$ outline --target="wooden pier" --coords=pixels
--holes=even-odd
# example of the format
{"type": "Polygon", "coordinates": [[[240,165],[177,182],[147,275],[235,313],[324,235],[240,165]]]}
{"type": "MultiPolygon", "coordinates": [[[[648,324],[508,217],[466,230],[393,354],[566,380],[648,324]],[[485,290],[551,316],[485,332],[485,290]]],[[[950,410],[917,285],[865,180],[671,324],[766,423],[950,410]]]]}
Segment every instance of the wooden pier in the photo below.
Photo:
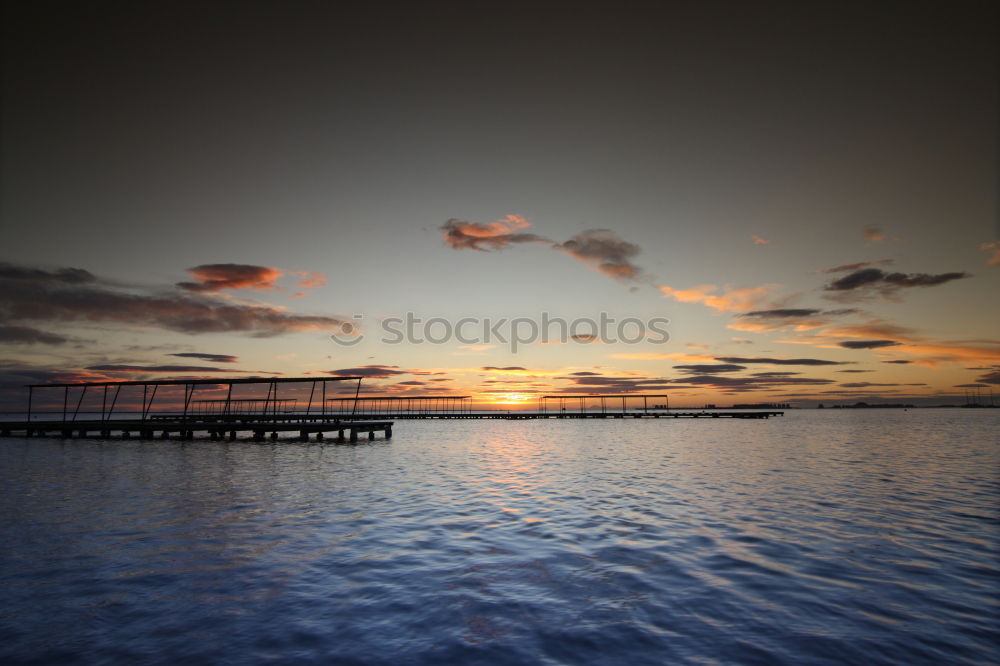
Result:
{"type": "Polygon", "coordinates": [[[360,434],[367,434],[369,440],[375,439],[375,433],[382,433],[385,439],[391,438],[393,422],[384,420],[317,420],[305,421],[258,419],[247,421],[232,420],[216,421],[201,419],[180,419],[167,417],[143,420],[118,419],[108,420],[45,421],[40,420],[0,423],[0,436],[105,438],[118,437],[122,438],[159,439],[177,438],[191,441],[200,432],[211,439],[235,441],[240,433],[248,433],[253,441],[277,440],[282,433],[297,433],[297,441],[322,441],[328,437],[339,442],[357,442],[360,434]]]}
{"type": "Polygon", "coordinates": [[[359,434],[367,434],[369,441],[379,432],[386,439],[391,438],[393,422],[384,418],[366,419],[329,414],[325,411],[327,382],[357,381],[357,387],[352,387],[355,397],[360,390],[362,377],[298,378],[244,378],[103,382],[29,385],[26,419],[0,422],[0,436],[41,436],[162,439],[174,437],[189,440],[201,433],[214,440],[236,440],[240,433],[249,433],[253,441],[278,440],[283,433],[295,433],[301,442],[313,438],[319,442],[330,435],[334,441],[358,442],[359,434]],[[308,406],[303,414],[278,413],[295,402],[278,397],[278,385],[311,383],[308,406]],[[44,414],[32,414],[35,392],[61,389],[61,405],[49,403],[44,414]],[[233,398],[234,385],[268,385],[265,398],[233,398]],[[140,404],[138,394],[132,397],[132,410],[127,414],[114,414],[123,390],[142,388],[140,404]],[[160,388],[179,410],[155,414],[151,408],[160,388]],[[223,400],[194,401],[193,397],[197,389],[226,392],[223,400]],[[100,418],[80,418],[81,414],[98,413],[95,405],[87,405],[90,411],[81,412],[89,389],[92,403],[99,397],[100,418]],[[321,393],[321,409],[315,413],[311,409],[313,398],[321,393]],[[259,411],[243,411],[249,407],[259,407],[259,411]]]}
{"type": "Polygon", "coordinates": [[[248,378],[171,381],[138,381],[29,385],[28,410],[24,420],[0,422],[0,436],[129,438],[190,440],[198,436],[220,441],[236,441],[242,433],[253,441],[278,441],[283,434],[294,433],[293,440],[355,442],[365,433],[370,441],[380,432],[385,440],[391,438],[394,420],[525,420],[548,419],[764,419],[785,414],[781,411],[761,410],[672,410],[665,394],[563,394],[539,397],[536,410],[473,410],[470,396],[384,396],[360,394],[361,377],[326,377],[322,378],[248,378]],[[295,397],[278,398],[278,385],[301,384],[312,382],[302,409],[295,397]],[[61,389],[61,402],[46,402],[44,414],[31,413],[35,391],[61,389]],[[241,398],[233,396],[234,386],[267,384],[267,397],[241,398]],[[352,395],[327,398],[327,382],[358,381],[350,387],[352,395]],[[161,386],[171,402],[171,411],[152,413],[152,404],[161,386]],[[143,389],[132,399],[130,411],[122,413],[119,401],[123,388],[143,389]],[[225,398],[193,400],[196,389],[225,394],[225,398]],[[91,403],[98,402],[81,411],[90,388],[91,403]],[[87,418],[88,414],[99,414],[101,418],[87,418]]]}

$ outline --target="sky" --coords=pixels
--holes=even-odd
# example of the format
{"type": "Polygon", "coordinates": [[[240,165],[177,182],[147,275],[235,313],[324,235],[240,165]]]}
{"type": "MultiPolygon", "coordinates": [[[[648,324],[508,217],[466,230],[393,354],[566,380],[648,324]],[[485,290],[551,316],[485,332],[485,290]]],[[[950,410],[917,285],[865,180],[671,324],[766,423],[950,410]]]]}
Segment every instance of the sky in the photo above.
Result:
{"type": "Polygon", "coordinates": [[[253,376],[365,376],[364,392],[381,395],[470,395],[481,406],[534,407],[540,395],[666,393],[672,406],[773,402],[807,406],[869,402],[964,403],[969,392],[989,393],[1000,385],[997,10],[992,2],[363,3],[298,2],[9,3],[5,6],[0,186],[0,408],[22,409],[25,383],[253,376]],[[544,319],[555,324],[547,341],[529,334],[544,319]],[[410,318],[414,336],[393,334],[410,318]],[[608,336],[590,327],[605,318],[608,336]]]}

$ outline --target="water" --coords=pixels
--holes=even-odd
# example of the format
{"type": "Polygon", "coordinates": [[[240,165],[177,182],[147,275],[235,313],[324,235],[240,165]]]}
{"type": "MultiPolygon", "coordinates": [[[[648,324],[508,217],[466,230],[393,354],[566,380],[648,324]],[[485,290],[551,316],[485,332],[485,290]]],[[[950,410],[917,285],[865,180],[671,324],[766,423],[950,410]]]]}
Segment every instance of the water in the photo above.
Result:
{"type": "Polygon", "coordinates": [[[0,439],[0,658],[5,663],[333,663],[340,664],[987,663],[999,660],[1000,410],[794,411],[772,420],[444,422],[398,422],[393,440],[349,445],[0,439]]]}

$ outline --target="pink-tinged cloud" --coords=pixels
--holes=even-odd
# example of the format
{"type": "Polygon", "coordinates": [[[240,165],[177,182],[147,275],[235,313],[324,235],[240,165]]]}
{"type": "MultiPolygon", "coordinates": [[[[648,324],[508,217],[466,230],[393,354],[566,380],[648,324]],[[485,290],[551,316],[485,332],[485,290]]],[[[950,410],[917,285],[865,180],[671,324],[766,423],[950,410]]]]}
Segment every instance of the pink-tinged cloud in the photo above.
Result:
{"type": "Polygon", "coordinates": [[[771,241],[763,238],[755,234],[751,234],[751,237],[755,245],[762,245],[769,244],[771,241]]]}
{"type": "Polygon", "coordinates": [[[991,256],[987,260],[987,265],[994,266],[1000,266],[1000,241],[992,241],[994,242],[983,243],[980,245],[980,249],[986,252],[990,252],[991,256]]]}
{"type": "Polygon", "coordinates": [[[664,296],[685,303],[698,303],[715,310],[720,313],[753,310],[759,308],[763,302],[771,296],[778,285],[763,285],[755,287],[742,288],[724,287],[721,293],[716,293],[720,289],[715,285],[706,284],[693,287],[689,289],[677,289],[664,285],[657,286],[664,296]]]}
{"type": "Polygon", "coordinates": [[[195,278],[196,282],[179,282],[177,286],[188,291],[201,292],[214,292],[232,289],[248,289],[262,291],[268,291],[277,289],[276,280],[284,275],[279,269],[271,267],[237,264],[206,264],[187,269],[190,274],[195,278]]]}
{"type": "Polygon", "coordinates": [[[522,216],[511,214],[502,219],[491,222],[480,223],[451,218],[440,228],[444,241],[454,249],[471,249],[481,251],[490,251],[506,249],[512,244],[525,243],[549,243],[551,240],[535,234],[519,231],[531,226],[531,223],[522,216]]]}

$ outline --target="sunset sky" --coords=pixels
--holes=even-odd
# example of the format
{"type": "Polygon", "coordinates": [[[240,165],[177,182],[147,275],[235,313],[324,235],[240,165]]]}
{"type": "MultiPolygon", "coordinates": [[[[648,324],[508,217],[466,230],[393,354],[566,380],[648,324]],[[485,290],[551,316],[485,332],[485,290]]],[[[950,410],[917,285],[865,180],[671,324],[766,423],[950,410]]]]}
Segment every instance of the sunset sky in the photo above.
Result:
{"type": "Polygon", "coordinates": [[[806,406],[873,401],[961,404],[968,390],[1000,390],[997,9],[985,2],[523,3],[368,3],[365,10],[324,2],[155,3],[25,3],[4,10],[0,273],[0,407],[22,409],[24,384],[51,381],[237,376],[365,376],[368,394],[472,394],[481,404],[533,404],[537,394],[667,392],[673,406],[785,401],[806,406]],[[666,318],[670,339],[608,344],[583,338],[525,344],[383,343],[383,321],[409,313],[422,319],[510,318],[666,318]]]}

